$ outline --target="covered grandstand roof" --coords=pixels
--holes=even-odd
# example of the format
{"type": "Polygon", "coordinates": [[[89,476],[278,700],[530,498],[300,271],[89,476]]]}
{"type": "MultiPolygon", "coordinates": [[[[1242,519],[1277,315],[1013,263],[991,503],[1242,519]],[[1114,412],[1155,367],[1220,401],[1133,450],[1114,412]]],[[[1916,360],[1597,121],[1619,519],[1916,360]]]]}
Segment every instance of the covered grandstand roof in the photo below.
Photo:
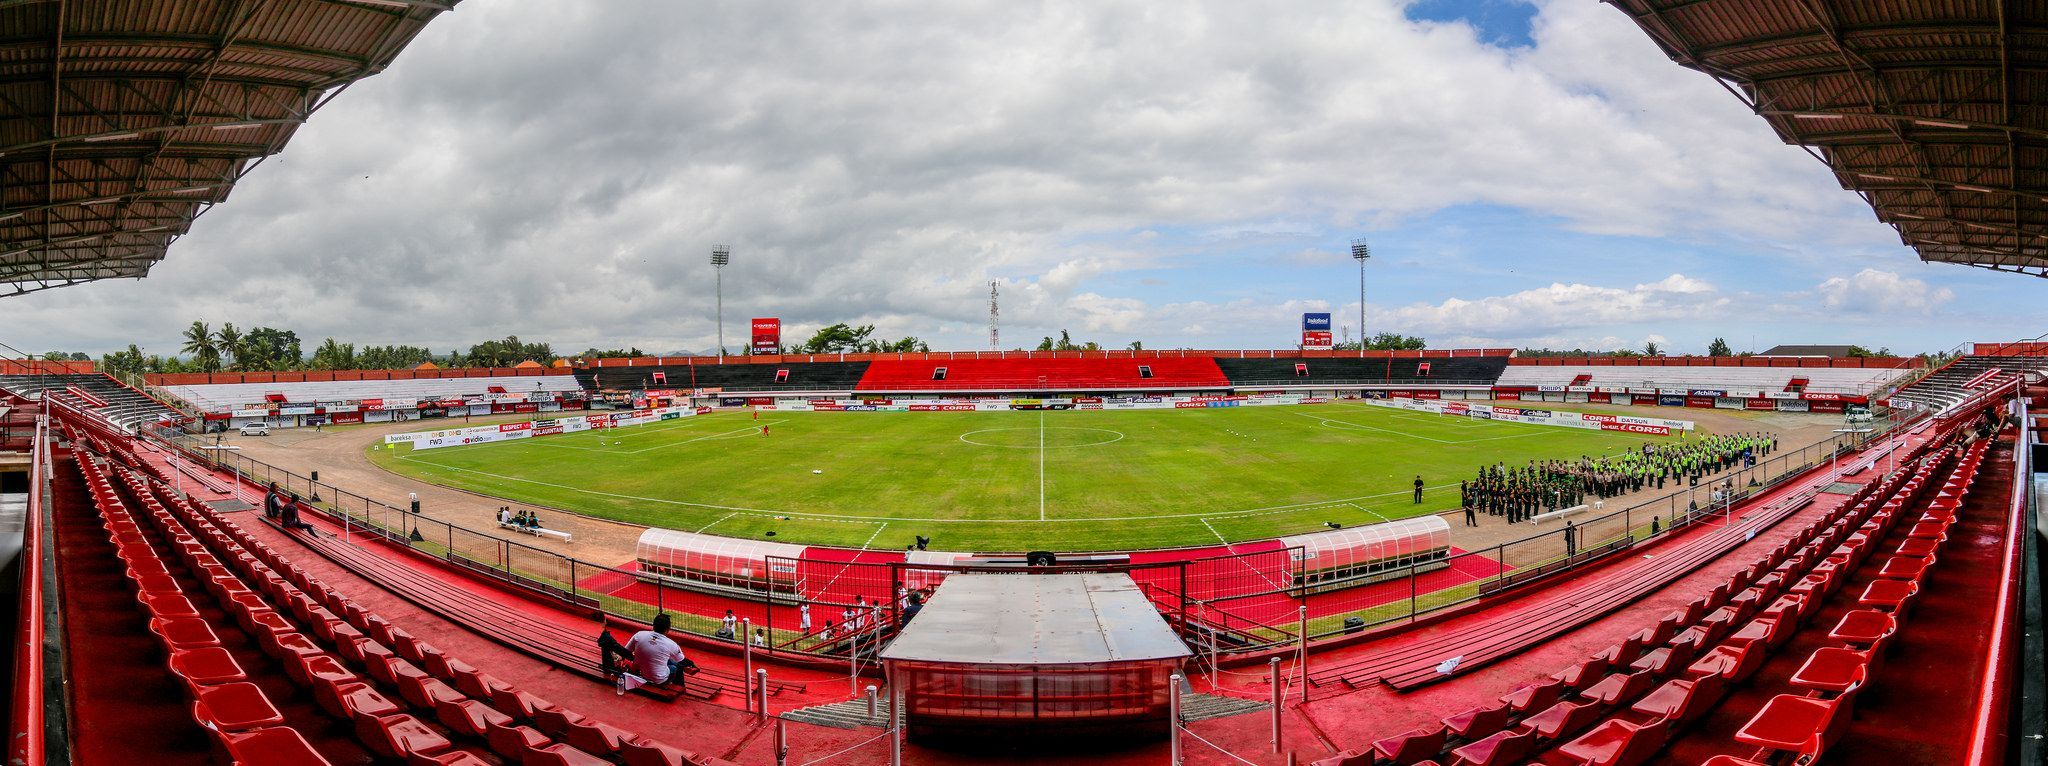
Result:
{"type": "Polygon", "coordinates": [[[1843,187],[1856,192],[1926,260],[2048,277],[2048,4],[2007,0],[1605,0],[1628,13],[1675,61],[1713,76],[1762,116],[1789,143],[1804,146],[1833,170],[1843,187]]]}
{"type": "Polygon", "coordinates": [[[460,0],[177,0],[72,0],[68,2],[0,0],[0,295],[13,295],[100,279],[145,276],[198,215],[226,198],[234,183],[263,159],[278,153],[308,116],[350,83],[383,70],[428,21],[460,0]]]}

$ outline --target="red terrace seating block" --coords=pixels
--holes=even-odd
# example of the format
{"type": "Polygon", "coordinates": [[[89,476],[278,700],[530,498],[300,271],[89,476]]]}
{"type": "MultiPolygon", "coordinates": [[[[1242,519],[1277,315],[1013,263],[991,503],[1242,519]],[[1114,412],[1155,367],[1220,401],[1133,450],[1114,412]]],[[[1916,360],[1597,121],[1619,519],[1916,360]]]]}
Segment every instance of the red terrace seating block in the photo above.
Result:
{"type": "Polygon", "coordinates": [[[557,743],[534,751],[525,755],[522,760],[523,766],[612,766],[610,762],[563,743],[557,743]]]}
{"type": "Polygon", "coordinates": [[[1536,735],[1533,731],[1511,730],[1497,733],[1485,739],[1458,748],[1452,752],[1457,766],[1503,766],[1520,763],[1535,749],[1536,735]]]}
{"type": "Polygon", "coordinates": [[[471,699],[436,699],[434,706],[436,717],[442,724],[458,734],[479,738],[485,737],[490,725],[508,726],[512,724],[511,717],[491,708],[481,700],[471,699]]]}
{"type": "Polygon", "coordinates": [[[1852,687],[1840,696],[1830,700],[1786,694],[1777,695],[1733,736],[1736,741],[1755,746],[1798,753],[1805,760],[1815,760],[1838,740],[1849,724],[1858,687],[1852,687]]]}
{"type": "Polygon", "coordinates": [[[1507,703],[1515,713],[1524,713],[1549,707],[1561,698],[1566,686],[1562,681],[1553,680],[1545,682],[1531,682],[1501,697],[1500,701],[1507,703]]]}
{"type": "Polygon", "coordinates": [[[1637,701],[1631,708],[1633,712],[1647,717],[1669,719],[1681,723],[1690,722],[1708,710],[1724,696],[1730,684],[1726,678],[1716,673],[1693,679],[1679,679],[1668,682],[1637,701]]]}
{"type": "Polygon", "coordinates": [[[283,723],[283,716],[253,683],[237,682],[198,689],[193,706],[193,718],[207,726],[225,732],[243,731],[283,723]]]}
{"type": "Polygon", "coordinates": [[[1509,707],[1505,702],[1497,705],[1471,709],[1445,718],[1441,721],[1449,731],[1466,741],[1481,739],[1505,728],[1510,718],[1509,707]]]}
{"type": "Polygon", "coordinates": [[[329,762],[313,748],[297,730],[284,727],[269,727],[238,733],[216,732],[216,738],[232,762],[240,766],[329,766],[329,762]]]}
{"type": "Polygon", "coordinates": [[[395,715],[382,718],[356,717],[356,736],[374,753],[389,758],[399,758],[415,753],[432,754],[448,749],[453,744],[439,733],[411,715],[395,715]]]}
{"type": "Polygon", "coordinates": [[[175,649],[170,652],[168,663],[172,672],[184,680],[191,687],[206,686],[247,680],[246,674],[229,652],[219,646],[188,649],[175,649]]]}
{"type": "Polygon", "coordinates": [[[1645,724],[1636,724],[1617,719],[1606,721],[1578,738],[1561,746],[1557,751],[1589,766],[1637,766],[1649,760],[1662,746],[1670,734],[1670,721],[1661,719],[1645,724]]]}
{"type": "Polygon", "coordinates": [[[1868,646],[1897,630],[1897,623],[1891,614],[1873,609],[1859,609],[1845,613],[1834,629],[1829,634],[1829,639],[1859,646],[1868,646]]]}
{"type": "Polygon", "coordinates": [[[549,744],[548,737],[527,726],[509,726],[498,724],[486,724],[486,741],[491,751],[516,763],[522,762],[525,755],[549,744]]]}
{"type": "Polygon", "coordinates": [[[1432,757],[1442,750],[1447,740],[1447,730],[1442,726],[1420,728],[1404,734],[1375,741],[1371,747],[1380,757],[1397,766],[1414,763],[1432,757]]]}
{"type": "Polygon", "coordinates": [[[1860,685],[1865,682],[1870,671],[1871,655],[1853,650],[1836,647],[1823,647],[1815,651],[1789,680],[1793,685],[1825,692],[1840,693],[1860,685]]]}

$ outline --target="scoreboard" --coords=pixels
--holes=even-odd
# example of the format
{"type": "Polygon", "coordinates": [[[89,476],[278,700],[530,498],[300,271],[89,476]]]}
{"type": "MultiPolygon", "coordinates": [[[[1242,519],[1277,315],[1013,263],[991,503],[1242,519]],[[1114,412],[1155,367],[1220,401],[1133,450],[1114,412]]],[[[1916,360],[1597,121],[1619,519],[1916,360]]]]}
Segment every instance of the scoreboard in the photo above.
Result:
{"type": "Polygon", "coordinates": [[[1333,339],[1331,313],[1304,313],[1302,321],[1302,333],[1301,348],[1313,350],[1328,350],[1334,347],[1333,339]]]}
{"type": "Polygon", "coordinates": [[[753,355],[774,355],[780,352],[780,318],[770,318],[752,318],[751,323],[751,349],[753,355]]]}

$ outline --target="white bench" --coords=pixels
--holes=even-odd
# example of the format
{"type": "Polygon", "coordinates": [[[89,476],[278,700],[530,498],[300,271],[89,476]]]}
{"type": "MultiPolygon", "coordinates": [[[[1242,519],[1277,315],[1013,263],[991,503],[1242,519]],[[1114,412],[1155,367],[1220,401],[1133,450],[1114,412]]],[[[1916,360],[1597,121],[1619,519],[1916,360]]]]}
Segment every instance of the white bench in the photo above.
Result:
{"type": "Polygon", "coordinates": [[[1593,506],[1583,504],[1540,514],[1530,517],[1531,521],[1540,524],[1549,520],[1563,518],[1582,513],[1588,510],[1593,506]]]}
{"type": "Polygon", "coordinates": [[[522,532],[534,535],[538,537],[543,536],[559,539],[565,542],[573,541],[571,533],[539,527],[513,524],[508,522],[499,522],[499,528],[522,532]]]}

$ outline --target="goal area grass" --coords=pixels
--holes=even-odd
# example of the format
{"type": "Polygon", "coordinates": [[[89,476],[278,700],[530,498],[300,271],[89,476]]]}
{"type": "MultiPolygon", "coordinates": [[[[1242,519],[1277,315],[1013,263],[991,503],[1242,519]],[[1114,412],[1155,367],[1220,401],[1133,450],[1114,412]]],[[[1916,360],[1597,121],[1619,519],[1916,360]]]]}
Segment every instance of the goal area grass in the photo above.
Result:
{"type": "Polygon", "coordinates": [[[730,411],[624,428],[420,451],[406,444],[370,449],[372,462],[401,475],[527,505],[555,508],[642,525],[793,543],[901,550],[919,534],[931,538],[933,549],[964,551],[1109,550],[1209,545],[1381,522],[1456,508],[1458,483],[1486,464],[1613,453],[1658,437],[1460,418],[1344,403],[1317,405],[1168,410],[930,413],[730,411]],[[1421,505],[1410,497],[1417,475],[1428,487],[1421,505]]]}

